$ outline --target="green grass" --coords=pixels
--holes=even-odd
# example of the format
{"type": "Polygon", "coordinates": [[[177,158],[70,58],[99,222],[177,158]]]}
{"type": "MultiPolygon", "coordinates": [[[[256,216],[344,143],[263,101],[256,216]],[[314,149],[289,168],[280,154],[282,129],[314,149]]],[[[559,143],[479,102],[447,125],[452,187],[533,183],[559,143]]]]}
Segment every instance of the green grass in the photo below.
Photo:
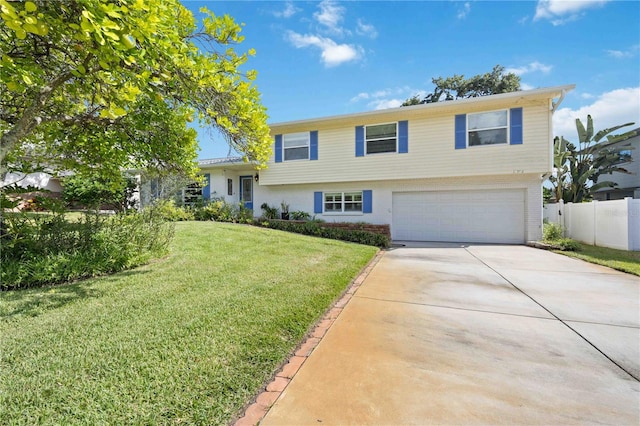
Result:
{"type": "Polygon", "coordinates": [[[0,293],[0,424],[225,424],[231,421],[272,375],[325,310],[376,252],[376,248],[246,226],[203,222],[177,223],[171,254],[165,259],[130,271],[62,286],[0,293]]]}
{"type": "Polygon", "coordinates": [[[556,252],[571,257],[580,259],[589,262],[605,266],[631,274],[640,275],[640,252],[636,251],[627,251],[589,245],[580,243],[580,251],[554,251],[556,252]]]}

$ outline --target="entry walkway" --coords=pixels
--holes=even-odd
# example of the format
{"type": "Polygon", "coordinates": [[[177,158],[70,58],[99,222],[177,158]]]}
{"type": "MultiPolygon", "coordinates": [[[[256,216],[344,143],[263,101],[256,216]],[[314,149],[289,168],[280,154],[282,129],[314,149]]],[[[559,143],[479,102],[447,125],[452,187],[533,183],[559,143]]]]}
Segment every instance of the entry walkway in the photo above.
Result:
{"type": "Polygon", "coordinates": [[[640,278],[548,252],[521,246],[414,244],[386,252],[266,416],[261,425],[309,425],[490,424],[595,424],[638,425],[640,421],[640,278]]]}

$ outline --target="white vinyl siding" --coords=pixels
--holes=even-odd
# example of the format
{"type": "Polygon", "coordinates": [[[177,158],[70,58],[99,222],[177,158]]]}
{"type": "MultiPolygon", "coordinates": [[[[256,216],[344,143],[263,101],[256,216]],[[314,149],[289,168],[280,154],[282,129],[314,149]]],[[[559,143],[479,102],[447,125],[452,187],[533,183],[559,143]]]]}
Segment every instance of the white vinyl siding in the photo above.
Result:
{"type": "MultiPolygon", "coordinates": [[[[548,102],[521,103],[523,110],[523,145],[500,144],[485,148],[456,150],[454,145],[455,129],[454,119],[456,112],[470,114],[498,109],[498,105],[491,108],[440,111],[419,115],[414,109],[414,115],[403,114],[403,108],[398,108],[389,118],[400,120],[408,119],[408,128],[410,152],[404,155],[367,155],[360,157],[354,156],[354,128],[363,124],[361,118],[337,122],[332,126],[330,122],[320,126],[316,123],[310,123],[307,128],[320,128],[319,143],[322,148],[322,155],[319,160],[314,162],[294,161],[287,163],[270,162],[268,169],[261,171],[259,185],[272,185],[341,182],[357,182],[405,179],[426,179],[475,176],[535,174],[542,175],[550,172],[552,167],[551,132],[551,115],[548,102]]],[[[282,133],[289,129],[275,128],[273,132],[282,133]]],[[[373,125],[379,123],[380,119],[363,125],[373,125]]],[[[501,105],[507,110],[511,105],[501,105]]]]}

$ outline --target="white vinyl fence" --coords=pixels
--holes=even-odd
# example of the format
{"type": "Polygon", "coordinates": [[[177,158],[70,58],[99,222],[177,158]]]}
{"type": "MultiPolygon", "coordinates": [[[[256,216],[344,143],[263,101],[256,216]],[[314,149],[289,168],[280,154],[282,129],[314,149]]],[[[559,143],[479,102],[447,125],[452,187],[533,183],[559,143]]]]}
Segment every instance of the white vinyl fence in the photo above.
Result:
{"type": "Polygon", "coordinates": [[[622,200],[596,201],[576,204],[570,203],[547,204],[543,210],[543,217],[550,222],[561,224],[565,231],[565,236],[591,245],[601,246],[624,250],[635,251],[640,250],[640,199],[626,198],[622,200]]]}

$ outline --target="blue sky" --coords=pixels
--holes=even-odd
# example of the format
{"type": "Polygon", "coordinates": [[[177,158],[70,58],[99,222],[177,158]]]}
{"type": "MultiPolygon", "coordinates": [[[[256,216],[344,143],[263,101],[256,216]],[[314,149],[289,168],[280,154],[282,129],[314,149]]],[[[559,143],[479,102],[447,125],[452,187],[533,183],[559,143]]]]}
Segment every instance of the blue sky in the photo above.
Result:
{"type": "MultiPolygon", "coordinates": [[[[215,1],[183,0],[183,4],[199,16],[198,9],[204,5],[218,15],[228,14],[244,26],[242,33],[246,39],[235,48],[243,52],[253,47],[258,53],[247,62],[247,68],[258,71],[256,83],[269,114],[271,123],[397,107],[404,100],[414,95],[432,91],[432,77],[462,74],[467,77],[490,71],[497,63],[520,75],[524,90],[575,83],[577,88],[568,94],[554,117],[554,133],[576,141],[574,119],[591,113],[597,130],[633,120],[640,128],[640,2],[636,1],[446,1],[215,1]]],[[[224,157],[230,152],[222,138],[206,131],[199,131],[200,158],[224,157]]]]}

